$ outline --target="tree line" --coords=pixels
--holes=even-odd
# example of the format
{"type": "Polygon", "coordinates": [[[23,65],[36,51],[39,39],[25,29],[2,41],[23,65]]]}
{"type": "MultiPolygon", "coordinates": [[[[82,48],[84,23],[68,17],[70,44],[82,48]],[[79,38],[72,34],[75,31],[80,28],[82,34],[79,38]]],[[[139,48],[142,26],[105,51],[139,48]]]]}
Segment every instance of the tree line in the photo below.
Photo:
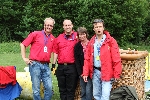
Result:
{"type": "Polygon", "coordinates": [[[93,30],[92,23],[93,19],[98,18],[100,18],[104,20],[105,24],[105,29],[109,31],[112,36],[117,40],[120,46],[129,43],[137,44],[139,41],[144,42],[148,44],[149,43],[150,35],[149,36],[150,28],[150,0],[2,0],[0,4],[0,43],[10,41],[17,41],[21,42],[29,33],[35,30],[39,30],[43,29],[43,20],[47,17],[51,17],[55,19],[56,23],[53,30],[53,35],[57,36],[63,31],[62,24],[63,20],[66,19],[71,19],[74,25],[74,29],[75,31],[78,27],[83,26],[87,28],[90,36],[94,35],[93,30]]]}

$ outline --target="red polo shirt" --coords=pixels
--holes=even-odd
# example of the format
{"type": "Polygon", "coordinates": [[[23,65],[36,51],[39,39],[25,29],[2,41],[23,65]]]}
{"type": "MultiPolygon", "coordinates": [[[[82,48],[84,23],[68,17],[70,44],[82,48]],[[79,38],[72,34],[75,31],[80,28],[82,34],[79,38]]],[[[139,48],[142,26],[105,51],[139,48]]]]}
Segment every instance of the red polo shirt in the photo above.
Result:
{"type": "Polygon", "coordinates": [[[27,47],[28,46],[31,44],[30,51],[29,59],[35,60],[39,61],[50,62],[51,53],[53,49],[53,45],[55,37],[51,34],[48,36],[46,36],[43,30],[41,31],[35,31],[29,34],[28,37],[21,43],[23,44],[27,47]],[[47,52],[44,52],[44,47],[46,46],[47,48],[47,52]]]}
{"type": "Polygon", "coordinates": [[[55,40],[54,47],[54,51],[53,49],[54,53],[58,54],[58,63],[74,63],[75,59],[74,58],[74,47],[77,42],[78,42],[77,37],[77,32],[71,32],[73,33],[69,36],[68,40],[67,38],[65,34],[65,33],[60,34],[55,40]]]}

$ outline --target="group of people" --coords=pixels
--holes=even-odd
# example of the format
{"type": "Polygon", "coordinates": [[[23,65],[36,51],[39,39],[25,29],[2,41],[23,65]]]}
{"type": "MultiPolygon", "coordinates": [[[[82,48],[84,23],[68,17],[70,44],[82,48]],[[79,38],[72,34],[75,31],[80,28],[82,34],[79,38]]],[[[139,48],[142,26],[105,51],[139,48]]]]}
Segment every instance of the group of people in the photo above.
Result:
{"type": "Polygon", "coordinates": [[[89,41],[88,37],[89,35],[87,29],[84,27],[78,27],[77,32],[73,30],[73,23],[68,19],[63,20],[63,27],[64,31],[59,36],[55,38],[52,33],[55,22],[54,18],[49,17],[44,20],[44,29],[40,31],[35,31],[30,33],[26,39],[20,44],[21,48],[21,52],[22,58],[27,65],[29,65],[29,69],[32,83],[33,97],[34,100],[41,100],[40,93],[40,82],[43,82],[44,90],[44,100],[51,100],[52,96],[52,85],[51,72],[56,66],[56,62],[58,65],[56,72],[56,76],[58,81],[58,85],[60,94],[60,100],[74,100],[75,92],[77,85],[78,80],[80,80],[81,94],[81,100],[92,100],[93,98],[96,100],[109,100],[110,93],[112,86],[112,82],[120,78],[120,75],[122,70],[118,44],[114,38],[110,36],[109,32],[105,30],[104,21],[101,19],[95,19],[93,22],[93,29],[95,34],[89,41]],[[26,55],[26,49],[30,44],[30,53],[28,58],[26,55]],[[52,64],[52,68],[48,67],[50,62],[52,64]],[[49,62],[52,56],[53,61],[49,62]]]}

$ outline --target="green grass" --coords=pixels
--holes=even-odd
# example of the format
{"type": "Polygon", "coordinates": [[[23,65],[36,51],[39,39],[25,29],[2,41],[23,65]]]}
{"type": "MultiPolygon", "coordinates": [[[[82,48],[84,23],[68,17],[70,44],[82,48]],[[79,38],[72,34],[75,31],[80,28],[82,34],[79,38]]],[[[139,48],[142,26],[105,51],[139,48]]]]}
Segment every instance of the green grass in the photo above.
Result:
{"type": "MultiPolygon", "coordinates": [[[[20,45],[18,44],[21,44],[17,42],[13,42],[11,43],[4,43],[0,44],[0,66],[16,66],[16,71],[19,72],[24,72],[24,67],[28,67],[27,66],[23,60],[20,53],[20,45]]],[[[58,85],[57,81],[56,76],[52,74],[51,77],[52,75],[52,80],[53,84],[54,96],[53,94],[52,100],[60,100],[59,96],[58,85]]],[[[24,100],[26,99],[19,98],[16,100],[24,100]]],[[[30,49],[27,49],[27,53],[28,51],[30,49]]],[[[28,52],[27,55],[29,54],[28,52]]],[[[51,68],[51,63],[50,66],[51,68]]]]}
{"type": "MultiPolygon", "coordinates": [[[[0,54],[0,66],[16,66],[17,70],[17,72],[24,72],[24,67],[26,67],[27,66],[23,60],[22,59],[20,53],[14,53],[16,54],[10,53],[9,54],[7,53],[5,54],[0,54]]],[[[52,98],[52,100],[60,100],[59,97],[58,85],[57,81],[56,76],[52,74],[52,78],[53,86],[54,94],[52,98]]],[[[20,100],[25,100],[23,99],[17,99],[20,100]]]]}
{"type": "Polygon", "coordinates": [[[141,43],[134,45],[131,43],[126,46],[120,47],[122,49],[127,50],[129,48],[132,50],[137,49],[135,50],[142,51],[146,51],[146,49],[149,53],[150,51],[150,46],[148,45],[144,45],[147,43],[141,43]]]}
{"type": "Polygon", "coordinates": [[[26,67],[27,66],[24,61],[23,61],[21,56],[20,53],[12,54],[14,53],[8,53],[4,54],[0,54],[0,66],[16,66],[18,72],[20,72],[24,71],[24,67],[26,67]]]}

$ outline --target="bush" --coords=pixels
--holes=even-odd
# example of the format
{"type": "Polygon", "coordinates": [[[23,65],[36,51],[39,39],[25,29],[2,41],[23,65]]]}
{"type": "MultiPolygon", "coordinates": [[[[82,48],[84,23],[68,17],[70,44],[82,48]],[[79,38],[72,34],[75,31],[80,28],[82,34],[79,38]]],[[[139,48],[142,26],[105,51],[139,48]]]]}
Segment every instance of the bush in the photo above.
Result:
{"type": "Polygon", "coordinates": [[[63,32],[62,25],[63,20],[66,19],[71,19],[74,25],[74,30],[81,26],[85,26],[88,30],[90,35],[90,37],[94,34],[92,24],[92,20],[96,18],[100,18],[104,19],[106,26],[106,28],[111,34],[118,42],[120,46],[126,45],[126,44],[131,42],[135,44],[142,40],[145,34],[149,36],[149,34],[144,32],[150,32],[146,29],[149,28],[149,22],[145,23],[147,17],[150,10],[149,9],[149,0],[68,0],[64,1],[56,0],[30,0],[28,1],[4,1],[0,4],[1,8],[0,17],[0,35],[3,37],[0,37],[0,42],[2,42],[12,40],[16,40],[21,41],[23,37],[24,38],[32,31],[37,30],[41,30],[43,27],[43,20],[47,17],[51,17],[55,19],[56,23],[56,24],[53,31],[54,35],[56,36],[62,32],[63,32]],[[145,30],[143,26],[147,26],[145,30]]]}

